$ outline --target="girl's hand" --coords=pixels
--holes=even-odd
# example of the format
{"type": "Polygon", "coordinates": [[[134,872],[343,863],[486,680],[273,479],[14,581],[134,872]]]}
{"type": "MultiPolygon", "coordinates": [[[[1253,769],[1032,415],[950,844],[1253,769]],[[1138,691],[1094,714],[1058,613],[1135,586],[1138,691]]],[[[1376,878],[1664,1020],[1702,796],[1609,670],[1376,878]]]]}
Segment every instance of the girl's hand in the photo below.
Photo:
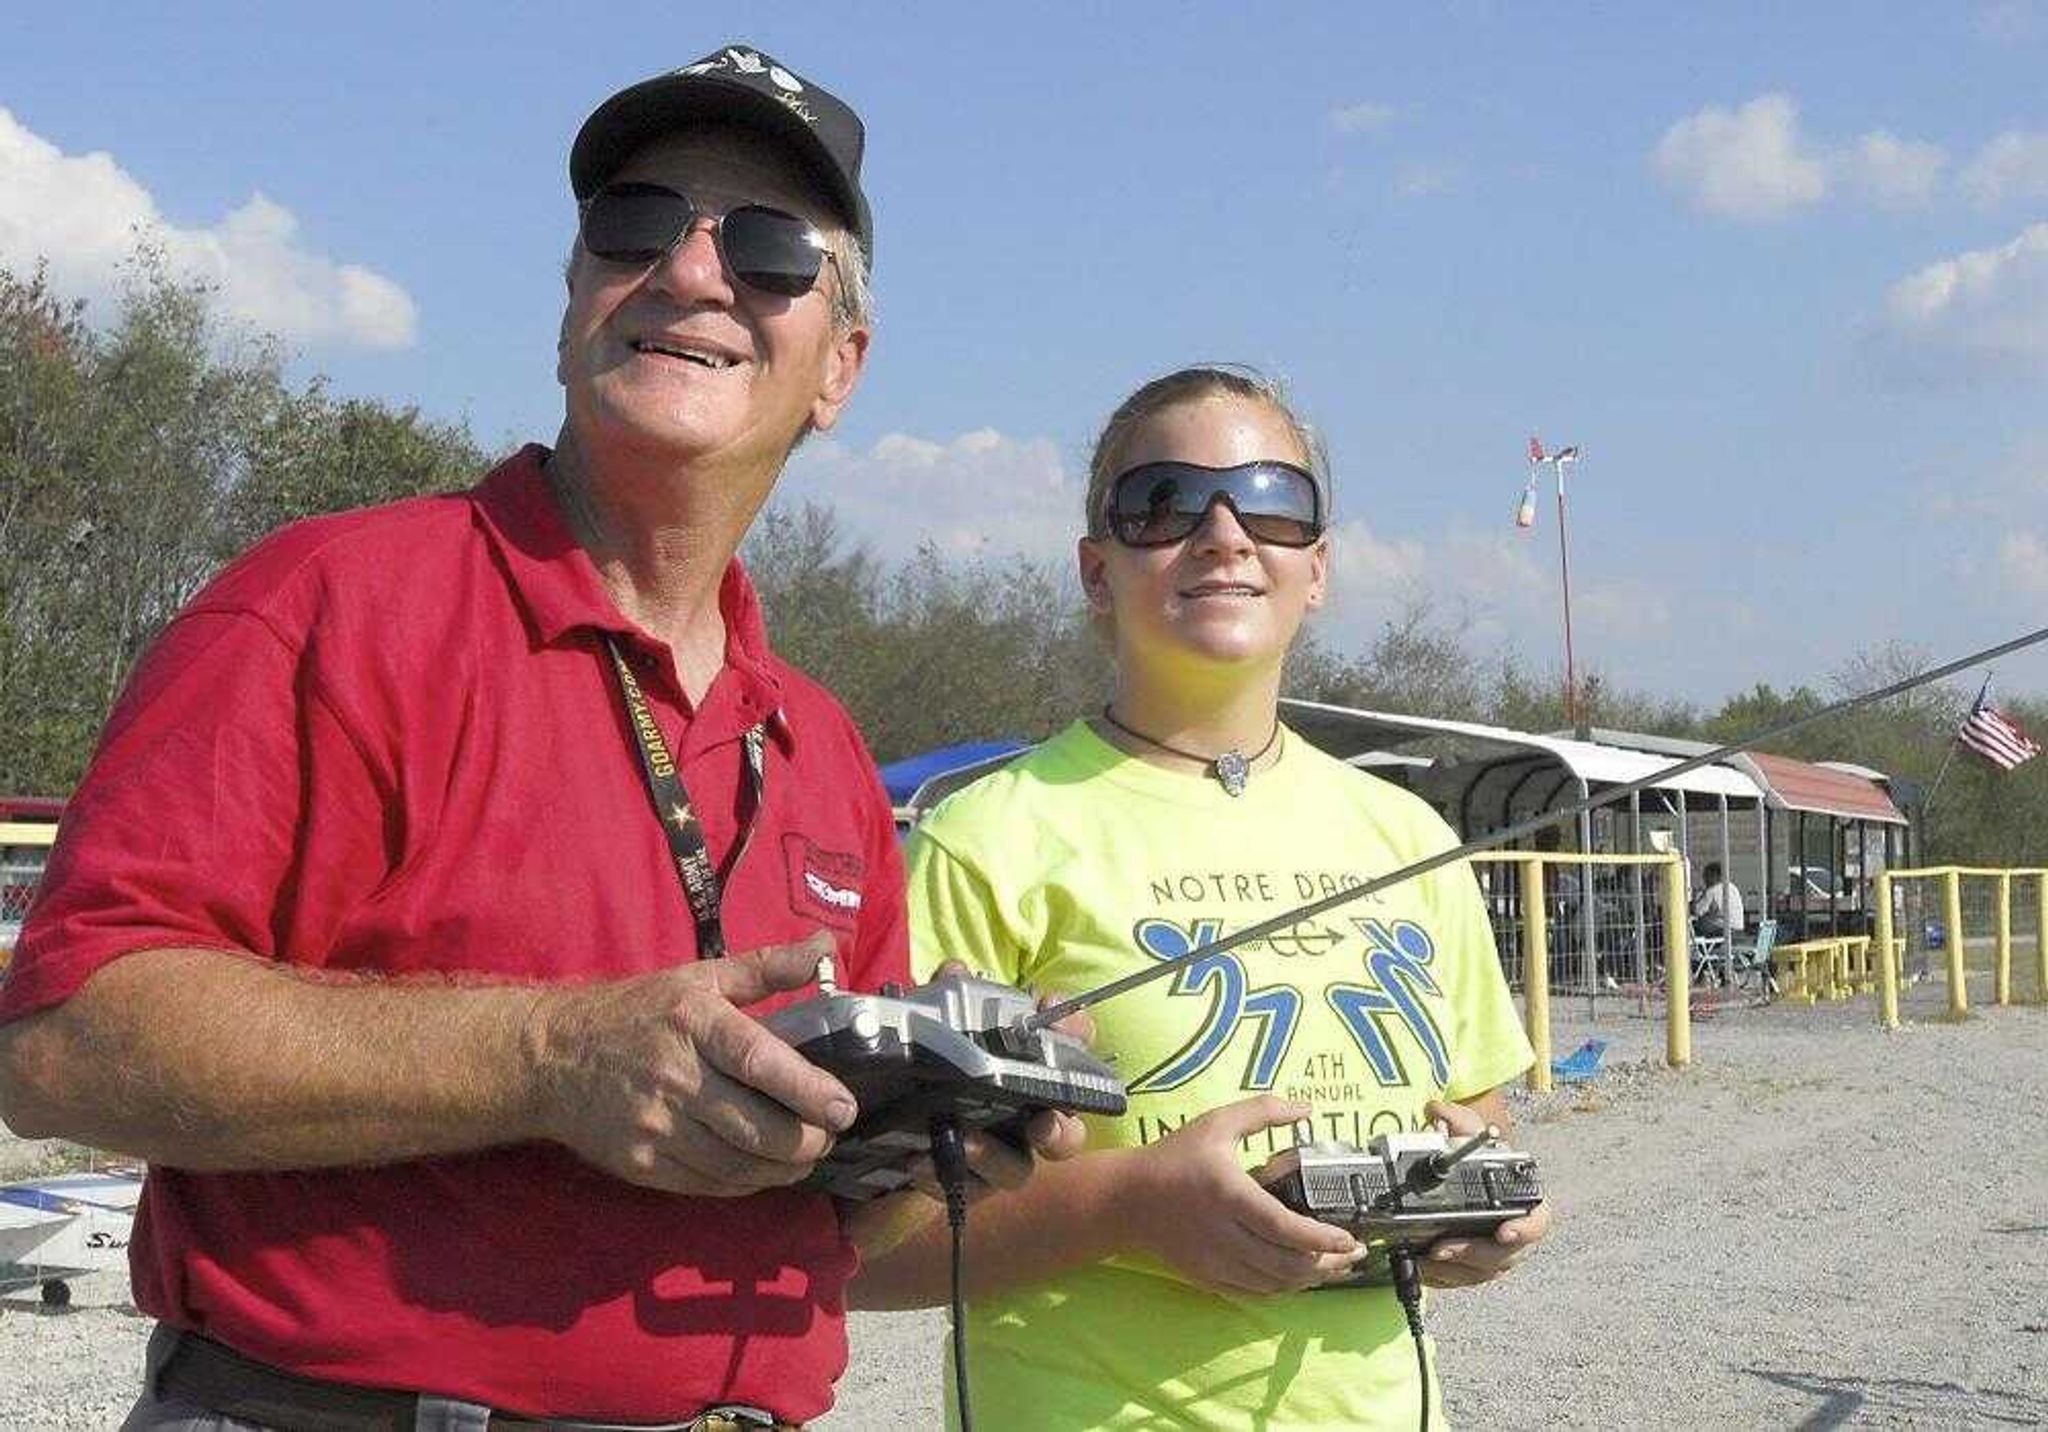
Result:
{"type": "MultiPolygon", "coordinates": [[[[1493,1280],[1518,1262],[1525,1251],[1546,1236],[1553,1222],[1549,1202],[1544,1202],[1522,1217],[1503,1223],[1490,1238],[1446,1238],[1435,1243],[1418,1260],[1424,1282],[1433,1287],[1470,1287],[1493,1280]]],[[[1454,1140],[1484,1131],[1490,1122],[1483,1112],[1467,1105],[1431,1100],[1425,1110],[1454,1140]]]]}
{"type": "Polygon", "coordinates": [[[1208,1112],[1138,1152],[1130,1195],[1124,1206],[1129,1245],[1154,1254],[1193,1283],[1217,1290],[1266,1294],[1308,1289],[1346,1273],[1365,1250],[1348,1233],[1291,1211],[1241,1166],[1239,1141],[1264,1130],[1296,1123],[1311,1113],[1308,1105],[1257,1095],[1208,1112]]]}

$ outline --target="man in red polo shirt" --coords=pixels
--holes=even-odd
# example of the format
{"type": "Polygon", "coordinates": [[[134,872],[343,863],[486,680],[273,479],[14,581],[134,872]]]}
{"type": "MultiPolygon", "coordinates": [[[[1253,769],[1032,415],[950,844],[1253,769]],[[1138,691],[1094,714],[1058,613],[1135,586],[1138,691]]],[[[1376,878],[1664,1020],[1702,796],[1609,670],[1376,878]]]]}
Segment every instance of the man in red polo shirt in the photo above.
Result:
{"type": "MultiPolygon", "coordinates": [[[[581,215],[557,360],[567,413],[556,447],[521,450],[470,492],[316,519],[280,531],[232,565],[170,625],[121,698],[74,801],[0,1000],[0,1112],[19,1133],[71,1138],[150,1160],[132,1259],[137,1303],[161,1321],[132,1428],[795,1424],[825,1411],[846,1358],[842,1297],[862,1236],[890,1213],[789,1190],[856,1112],[849,1092],[749,1018],[804,991],[825,952],[854,989],[908,977],[901,867],[888,803],[861,739],[831,696],[774,657],[736,547],[798,440],[836,421],[867,353],[871,216],[858,182],[863,130],[846,105],[757,51],[735,46],[611,97],[581,128],[569,164],[581,215]]],[[[977,1169],[995,1183],[1022,1178],[1028,1162],[976,1141],[977,1169]]],[[[1048,1152],[1072,1146],[1075,1127],[1038,1129],[1048,1152]]]]}

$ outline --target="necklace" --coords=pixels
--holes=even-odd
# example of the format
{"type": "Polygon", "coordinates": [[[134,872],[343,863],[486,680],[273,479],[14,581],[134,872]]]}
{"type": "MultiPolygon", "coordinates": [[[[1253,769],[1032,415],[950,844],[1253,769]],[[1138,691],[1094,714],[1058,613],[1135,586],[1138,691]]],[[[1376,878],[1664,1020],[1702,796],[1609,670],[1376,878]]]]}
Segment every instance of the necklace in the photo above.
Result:
{"type": "Polygon", "coordinates": [[[1258,751],[1248,756],[1234,746],[1213,757],[1179,748],[1135,730],[1117,719],[1106,704],[1100,713],[1106,723],[1126,736],[1186,760],[1200,763],[1231,797],[1242,796],[1250,777],[1252,765],[1272,750],[1280,735],[1280,724],[1276,716],[1271,733],[1258,751]]]}

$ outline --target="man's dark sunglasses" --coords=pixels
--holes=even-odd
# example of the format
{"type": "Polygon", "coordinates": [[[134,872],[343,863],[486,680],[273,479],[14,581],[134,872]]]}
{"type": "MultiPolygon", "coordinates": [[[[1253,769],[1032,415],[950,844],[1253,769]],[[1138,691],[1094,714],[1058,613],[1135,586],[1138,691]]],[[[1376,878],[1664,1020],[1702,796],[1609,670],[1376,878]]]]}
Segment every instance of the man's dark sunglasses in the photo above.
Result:
{"type": "Polygon", "coordinates": [[[1121,544],[1136,548],[1162,547],[1183,541],[1202,524],[1210,507],[1219,500],[1227,504],[1247,534],[1260,543],[1293,548],[1309,547],[1322,536],[1327,520],[1318,485],[1309,472],[1286,462],[1259,461],[1221,469],[1172,460],[1131,467],[1113,479],[1103,517],[1105,527],[1121,544]]]}
{"type": "MultiPolygon", "coordinates": [[[[713,220],[719,253],[730,272],[745,285],[772,295],[794,298],[809,292],[830,252],[816,226],[794,215],[759,204],[736,206],[713,220]]],[[[597,258],[622,264],[645,265],[664,257],[686,236],[703,212],[687,195],[652,183],[621,182],[606,186],[581,204],[581,236],[584,247],[597,258]]]]}

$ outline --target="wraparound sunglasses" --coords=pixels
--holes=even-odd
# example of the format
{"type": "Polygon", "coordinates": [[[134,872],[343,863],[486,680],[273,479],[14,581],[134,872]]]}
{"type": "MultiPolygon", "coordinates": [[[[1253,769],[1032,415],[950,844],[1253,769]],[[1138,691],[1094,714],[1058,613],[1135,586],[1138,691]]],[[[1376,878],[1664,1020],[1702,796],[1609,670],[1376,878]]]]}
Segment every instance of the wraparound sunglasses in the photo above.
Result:
{"type": "Polygon", "coordinates": [[[1210,507],[1218,501],[1226,503],[1248,535],[1258,542],[1293,548],[1309,547],[1321,537],[1327,523],[1319,485],[1309,472],[1292,464],[1267,460],[1220,468],[1179,461],[1152,462],[1127,469],[1112,480],[1102,520],[1109,533],[1124,545],[1137,548],[1161,547],[1183,541],[1202,524],[1210,507]]]}

